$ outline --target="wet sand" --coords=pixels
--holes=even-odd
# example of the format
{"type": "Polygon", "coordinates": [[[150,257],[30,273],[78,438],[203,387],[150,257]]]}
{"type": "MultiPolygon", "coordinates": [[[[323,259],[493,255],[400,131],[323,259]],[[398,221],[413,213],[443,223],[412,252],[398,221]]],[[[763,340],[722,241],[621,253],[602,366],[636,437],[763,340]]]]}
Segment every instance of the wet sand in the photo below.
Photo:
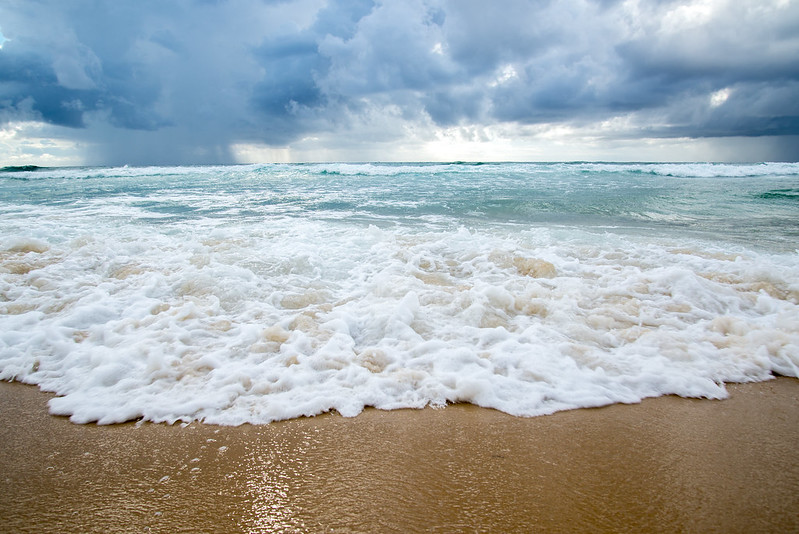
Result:
{"type": "Polygon", "coordinates": [[[729,386],[731,399],[714,401],[668,397],[645,400],[642,404],[566,412],[526,420],[471,406],[385,412],[370,409],[353,419],[329,415],[262,426],[220,427],[205,425],[75,425],[46,413],[47,394],[20,384],[0,383],[0,532],[703,532],[799,532],[799,380],[782,378],[765,383],[729,386]]]}

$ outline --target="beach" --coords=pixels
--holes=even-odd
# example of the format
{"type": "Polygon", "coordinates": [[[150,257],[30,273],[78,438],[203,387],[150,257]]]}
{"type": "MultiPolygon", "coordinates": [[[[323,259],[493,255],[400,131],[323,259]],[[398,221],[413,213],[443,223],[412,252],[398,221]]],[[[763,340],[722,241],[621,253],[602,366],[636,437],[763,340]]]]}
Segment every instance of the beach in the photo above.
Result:
{"type": "Polygon", "coordinates": [[[195,423],[183,426],[159,424],[77,425],[46,413],[50,395],[18,383],[0,383],[0,440],[0,529],[4,532],[617,532],[786,532],[799,530],[799,381],[791,377],[753,384],[728,385],[728,400],[687,399],[671,396],[647,399],[638,404],[574,410],[533,418],[521,418],[465,404],[436,409],[382,411],[370,409],[353,418],[330,414],[263,425],[220,426],[195,423]]]}
{"type": "Polygon", "coordinates": [[[221,166],[28,168],[0,171],[0,458],[0,532],[799,532],[799,257],[797,251],[799,163],[574,163],[406,163],[264,164],[221,166]]]}

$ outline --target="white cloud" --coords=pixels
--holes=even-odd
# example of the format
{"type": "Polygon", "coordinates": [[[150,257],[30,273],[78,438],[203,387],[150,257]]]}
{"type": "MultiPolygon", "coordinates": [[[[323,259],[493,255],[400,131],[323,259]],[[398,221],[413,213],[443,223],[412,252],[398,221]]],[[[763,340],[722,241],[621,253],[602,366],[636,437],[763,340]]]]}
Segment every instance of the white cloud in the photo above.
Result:
{"type": "Polygon", "coordinates": [[[510,64],[507,64],[502,67],[500,72],[496,78],[492,81],[488,83],[490,87],[495,87],[499,85],[504,84],[515,78],[518,78],[518,74],[515,69],[514,66],[510,64]]]}
{"type": "Polygon", "coordinates": [[[694,0],[694,1],[669,7],[661,19],[660,31],[664,33],[673,33],[704,26],[712,20],[718,9],[723,9],[723,2],[716,0],[694,0]]]}
{"type": "Polygon", "coordinates": [[[731,89],[726,87],[712,93],[710,97],[710,106],[714,108],[723,105],[729,98],[731,94],[731,89]]]}
{"type": "Polygon", "coordinates": [[[73,166],[86,164],[83,158],[83,148],[80,143],[69,139],[59,128],[35,121],[16,121],[6,123],[0,127],[0,154],[2,154],[2,165],[24,165],[34,163],[41,166],[73,166]]]}

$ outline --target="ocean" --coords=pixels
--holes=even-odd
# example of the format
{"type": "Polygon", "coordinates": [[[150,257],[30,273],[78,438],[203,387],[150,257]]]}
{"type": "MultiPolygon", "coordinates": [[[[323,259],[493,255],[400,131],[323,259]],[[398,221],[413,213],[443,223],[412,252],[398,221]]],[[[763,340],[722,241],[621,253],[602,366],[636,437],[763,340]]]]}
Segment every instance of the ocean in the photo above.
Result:
{"type": "Polygon", "coordinates": [[[0,174],[0,379],[25,382],[55,393],[48,409],[77,423],[157,422],[264,423],[333,411],[353,417],[369,406],[390,410],[468,402],[519,416],[535,416],[568,409],[634,402],[651,396],[726,397],[725,383],[767,380],[777,375],[799,376],[799,164],[618,164],[617,163],[285,164],[224,166],[61,168],[5,167],[0,174]]]}

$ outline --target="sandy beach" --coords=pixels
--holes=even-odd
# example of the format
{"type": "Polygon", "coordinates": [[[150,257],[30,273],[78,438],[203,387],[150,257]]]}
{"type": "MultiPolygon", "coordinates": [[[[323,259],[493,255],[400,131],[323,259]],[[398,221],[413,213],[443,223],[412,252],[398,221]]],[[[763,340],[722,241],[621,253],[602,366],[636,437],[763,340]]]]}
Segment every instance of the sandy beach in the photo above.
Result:
{"type": "Polygon", "coordinates": [[[787,532],[799,529],[799,380],[782,378],[763,383],[729,386],[730,399],[719,401],[662,397],[637,404],[563,412],[550,416],[526,419],[463,404],[436,410],[366,411],[356,418],[327,415],[260,426],[223,427],[208,425],[78,425],[46,413],[48,394],[18,383],[0,383],[0,471],[0,530],[4,532],[594,532],[787,532]]]}

